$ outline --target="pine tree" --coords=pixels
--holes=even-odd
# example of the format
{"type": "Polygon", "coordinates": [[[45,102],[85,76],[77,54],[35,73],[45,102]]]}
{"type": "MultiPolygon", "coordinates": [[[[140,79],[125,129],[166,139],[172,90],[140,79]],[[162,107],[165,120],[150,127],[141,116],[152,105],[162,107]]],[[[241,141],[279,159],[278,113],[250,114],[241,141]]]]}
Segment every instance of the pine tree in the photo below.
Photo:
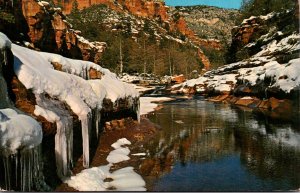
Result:
{"type": "Polygon", "coordinates": [[[57,7],[63,8],[63,5],[62,0],[57,0],[57,7]]]}
{"type": "Polygon", "coordinates": [[[72,6],[71,13],[75,15],[74,16],[78,15],[79,13],[79,8],[78,7],[79,5],[77,0],[74,0],[72,4],[72,6]]]}

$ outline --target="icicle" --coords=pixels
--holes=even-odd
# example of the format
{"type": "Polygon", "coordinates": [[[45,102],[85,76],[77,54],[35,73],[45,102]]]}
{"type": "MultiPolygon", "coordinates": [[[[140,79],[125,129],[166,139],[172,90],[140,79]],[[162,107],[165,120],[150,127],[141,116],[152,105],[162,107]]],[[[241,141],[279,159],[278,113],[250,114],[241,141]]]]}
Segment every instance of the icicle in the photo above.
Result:
{"type": "Polygon", "coordinates": [[[6,50],[2,50],[3,59],[4,65],[8,65],[7,55],[6,50]]]}
{"type": "MultiPolygon", "coordinates": [[[[73,119],[70,115],[68,118],[68,126],[67,124],[69,134],[67,140],[69,141],[67,142],[68,148],[68,164],[69,164],[68,168],[71,169],[73,166],[73,119]]],[[[71,174],[71,171],[70,172],[71,174]]]]}
{"type": "Polygon", "coordinates": [[[28,156],[30,149],[25,149],[21,151],[21,171],[22,169],[21,178],[21,191],[30,191],[31,189],[31,185],[29,179],[29,178],[31,171],[32,173],[31,168],[28,167],[29,163],[28,156]]]}
{"type": "MultiPolygon", "coordinates": [[[[16,160],[17,166],[15,167],[20,167],[21,174],[20,179],[20,185],[21,191],[31,191],[31,190],[34,184],[36,190],[41,191],[48,191],[50,190],[49,186],[45,183],[44,178],[42,171],[42,165],[41,152],[41,148],[39,144],[39,146],[29,149],[24,149],[20,151],[20,162],[19,164],[16,160]]],[[[19,159],[19,158],[18,154],[14,159],[19,159]]]]}
{"type": "Polygon", "coordinates": [[[265,97],[266,100],[268,97],[267,93],[268,89],[268,87],[266,87],[264,91],[265,97]]]}
{"type": "Polygon", "coordinates": [[[5,187],[7,190],[11,190],[11,182],[10,184],[11,176],[10,174],[11,170],[9,158],[8,156],[4,156],[3,159],[4,168],[5,178],[5,187]]]}
{"type": "Polygon", "coordinates": [[[92,113],[89,113],[85,116],[80,117],[82,130],[82,134],[83,148],[83,166],[86,168],[90,167],[89,166],[89,137],[91,125],[91,121],[90,120],[91,116],[90,114],[92,113]]]}
{"type": "Polygon", "coordinates": [[[138,99],[138,103],[136,109],[137,107],[136,111],[138,123],[140,123],[140,102],[138,99]]]}
{"type": "Polygon", "coordinates": [[[98,140],[100,127],[101,117],[101,110],[97,108],[96,109],[96,135],[98,140]]]}
{"type": "Polygon", "coordinates": [[[57,122],[57,131],[55,137],[55,146],[56,158],[57,172],[58,176],[62,179],[65,177],[69,176],[71,172],[70,170],[71,168],[70,164],[72,164],[73,150],[73,130],[72,117],[68,116],[70,117],[65,117],[61,118],[61,120],[57,122]]]}
{"type": "Polygon", "coordinates": [[[20,158],[16,155],[14,156],[15,162],[15,177],[16,175],[15,180],[15,185],[17,188],[18,184],[18,170],[19,172],[18,167],[18,158],[20,158]]]}
{"type": "Polygon", "coordinates": [[[63,178],[66,174],[66,164],[67,166],[66,159],[67,161],[66,154],[66,146],[67,148],[66,141],[66,137],[65,135],[66,131],[65,124],[61,123],[64,121],[62,120],[57,122],[57,129],[55,137],[55,149],[56,157],[57,175],[61,178],[63,178]]]}
{"type": "Polygon", "coordinates": [[[35,187],[36,190],[41,191],[51,191],[50,187],[45,183],[44,179],[43,170],[43,166],[42,155],[41,146],[39,146],[33,149],[33,169],[33,180],[35,187]]]}
{"type": "Polygon", "coordinates": [[[90,80],[90,75],[88,67],[86,67],[86,74],[87,80],[90,80]]]}
{"type": "Polygon", "coordinates": [[[41,108],[46,109],[54,113],[58,118],[54,120],[50,119],[47,116],[44,118],[48,118],[50,122],[56,122],[57,130],[55,137],[55,151],[57,171],[57,175],[62,179],[71,175],[71,169],[73,162],[73,117],[69,115],[69,112],[62,107],[62,103],[56,100],[48,99],[42,95],[36,95],[37,103],[41,108]]]}

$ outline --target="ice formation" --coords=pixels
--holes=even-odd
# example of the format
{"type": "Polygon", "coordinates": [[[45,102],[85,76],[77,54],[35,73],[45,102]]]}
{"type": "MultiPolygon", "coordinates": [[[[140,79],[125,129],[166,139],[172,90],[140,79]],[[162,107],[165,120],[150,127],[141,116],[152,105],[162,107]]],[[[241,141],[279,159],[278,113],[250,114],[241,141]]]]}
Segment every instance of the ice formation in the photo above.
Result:
{"type": "Polygon", "coordinates": [[[42,95],[35,95],[37,104],[35,108],[34,114],[38,116],[42,116],[46,118],[46,120],[52,123],[56,123],[57,129],[55,140],[55,147],[56,161],[57,173],[60,178],[70,175],[70,170],[72,166],[73,160],[72,161],[73,153],[73,120],[72,116],[70,116],[68,111],[63,108],[63,103],[59,101],[49,99],[42,95]]]}
{"type": "Polygon", "coordinates": [[[146,191],[145,182],[141,176],[135,172],[133,167],[128,167],[122,168],[113,172],[110,172],[110,168],[114,165],[109,158],[110,156],[113,160],[112,161],[119,160],[121,162],[127,159],[122,159],[123,155],[129,155],[130,151],[127,147],[121,147],[132,143],[125,138],[123,138],[111,145],[115,150],[112,151],[107,158],[109,164],[107,165],[86,169],[81,172],[75,176],[73,176],[69,179],[65,181],[69,186],[74,188],[80,191],[108,191],[112,189],[118,191],[146,191]],[[105,182],[105,179],[113,179],[109,182],[105,182]]]}
{"type": "Polygon", "coordinates": [[[42,160],[41,153],[40,144],[42,140],[42,129],[40,125],[37,121],[30,117],[26,115],[20,114],[14,110],[10,108],[0,109],[0,151],[3,159],[6,190],[11,190],[14,182],[16,186],[20,185],[22,191],[30,191],[34,184],[37,190],[45,190],[48,188],[45,184],[43,179],[42,168],[42,160]],[[15,173],[15,181],[12,180],[12,171],[16,172],[15,173]]]}
{"type": "MultiPolygon", "coordinates": [[[[7,93],[7,89],[6,82],[3,76],[2,67],[1,63],[0,64],[0,99],[1,97],[0,104],[0,108],[4,108],[10,106],[11,104],[11,102],[9,100],[7,93]]],[[[2,62],[3,60],[4,65],[7,65],[7,56],[6,49],[10,49],[11,47],[11,42],[4,34],[0,32],[0,61],[2,62]]]]}
{"type": "Polygon", "coordinates": [[[83,145],[83,164],[85,168],[89,167],[89,139],[92,125],[96,125],[96,130],[99,134],[99,125],[101,118],[100,112],[102,107],[103,98],[109,99],[114,102],[121,98],[134,98],[140,96],[132,85],[127,84],[120,81],[115,74],[91,62],[79,60],[69,59],[56,54],[35,51],[13,44],[12,45],[12,51],[14,55],[14,70],[20,81],[24,84],[27,89],[32,89],[38,101],[34,113],[42,116],[49,122],[56,123],[57,127],[57,133],[55,137],[56,162],[58,175],[62,178],[70,175],[70,169],[72,164],[73,132],[73,122],[72,118],[67,111],[60,107],[65,102],[77,116],[81,122],[83,145]],[[101,74],[101,79],[95,79],[91,80],[89,76],[89,72],[92,68],[101,74]],[[55,70],[52,63],[59,63],[62,67],[62,71],[55,70]],[[44,94],[48,94],[52,99],[47,99],[44,94]],[[96,124],[91,124],[93,119],[96,124]]]}
{"type": "MultiPolygon", "coordinates": [[[[24,84],[27,89],[32,89],[37,103],[33,114],[44,117],[48,121],[56,124],[57,128],[55,139],[55,147],[57,171],[58,176],[62,179],[71,175],[73,146],[73,118],[68,111],[64,107],[66,103],[70,108],[78,117],[81,122],[82,128],[83,150],[83,163],[84,167],[89,167],[89,139],[93,119],[97,134],[99,134],[102,104],[104,97],[114,102],[121,98],[134,98],[140,96],[133,86],[120,81],[115,74],[91,62],[78,60],[69,59],[56,54],[34,51],[11,43],[10,41],[4,34],[0,33],[0,50],[3,54],[4,64],[7,64],[6,49],[11,49],[14,55],[14,70],[20,81],[24,84]],[[101,79],[96,79],[90,80],[89,73],[90,68],[98,71],[101,75],[101,79]],[[59,63],[62,67],[62,71],[54,70],[53,63],[59,63]]],[[[10,189],[10,164],[12,160],[18,164],[14,164],[21,169],[15,171],[20,171],[21,190],[26,191],[31,190],[32,185],[38,172],[35,168],[41,168],[40,158],[38,152],[38,144],[40,144],[42,137],[42,131],[40,125],[33,119],[28,116],[19,114],[13,110],[7,109],[1,111],[0,115],[1,127],[1,149],[5,154],[5,172],[7,185],[6,189],[10,189]],[[21,148],[20,158],[17,153],[21,148]],[[14,158],[7,157],[14,154],[14,158]]],[[[6,89],[6,83],[3,77],[0,75],[1,92],[0,98],[8,100],[1,100],[1,108],[6,107],[10,105],[6,89]]],[[[131,102],[132,108],[138,112],[139,108],[134,106],[133,102],[131,102]]],[[[34,182],[36,186],[42,183],[34,182]]]]}
{"type": "Polygon", "coordinates": [[[10,49],[11,47],[11,42],[6,35],[0,32],[0,50],[3,50],[7,48],[10,49]]]}

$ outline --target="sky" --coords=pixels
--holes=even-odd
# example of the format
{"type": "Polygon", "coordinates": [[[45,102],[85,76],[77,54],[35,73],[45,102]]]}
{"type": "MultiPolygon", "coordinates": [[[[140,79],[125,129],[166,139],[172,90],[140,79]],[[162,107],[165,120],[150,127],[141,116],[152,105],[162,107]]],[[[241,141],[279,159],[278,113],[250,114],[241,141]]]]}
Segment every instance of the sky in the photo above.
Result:
{"type": "Polygon", "coordinates": [[[166,5],[171,6],[182,6],[199,5],[204,5],[215,6],[225,8],[232,8],[239,9],[241,4],[241,1],[243,0],[165,0],[166,5]]]}

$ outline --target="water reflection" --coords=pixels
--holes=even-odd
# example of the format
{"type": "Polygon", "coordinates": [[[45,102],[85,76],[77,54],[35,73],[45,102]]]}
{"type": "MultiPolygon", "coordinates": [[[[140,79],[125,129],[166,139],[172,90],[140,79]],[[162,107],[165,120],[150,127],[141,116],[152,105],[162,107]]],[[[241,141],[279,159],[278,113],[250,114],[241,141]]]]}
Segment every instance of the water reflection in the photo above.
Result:
{"type": "Polygon", "coordinates": [[[157,138],[149,143],[146,148],[149,150],[150,158],[145,160],[141,167],[144,175],[149,177],[149,190],[162,191],[248,191],[295,190],[300,187],[300,139],[299,126],[297,125],[278,123],[271,123],[263,119],[258,119],[250,112],[244,109],[233,108],[229,105],[212,103],[202,100],[189,100],[182,102],[170,102],[161,110],[150,116],[151,120],[161,126],[162,130],[157,138]]]}

